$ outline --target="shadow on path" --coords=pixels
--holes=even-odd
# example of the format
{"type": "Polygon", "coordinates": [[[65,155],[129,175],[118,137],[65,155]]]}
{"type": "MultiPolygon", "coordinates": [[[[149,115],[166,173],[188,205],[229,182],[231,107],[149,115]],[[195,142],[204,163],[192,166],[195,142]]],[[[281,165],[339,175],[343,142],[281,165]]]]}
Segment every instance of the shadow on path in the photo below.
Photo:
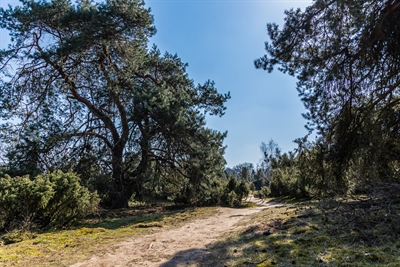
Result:
{"type": "Polygon", "coordinates": [[[207,257],[208,251],[208,249],[204,248],[194,248],[182,251],[181,251],[175,254],[172,259],[160,265],[160,267],[175,267],[188,266],[188,265],[197,263],[201,262],[204,257],[207,257]]]}
{"type": "MultiPolygon", "coordinates": [[[[161,267],[186,267],[190,266],[209,267],[222,267],[231,266],[231,260],[237,260],[246,256],[247,252],[255,252],[258,259],[254,261],[260,261],[259,259],[268,261],[271,256],[271,251],[261,250],[256,246],[254,244],[256,240],[261,241],[267,238],[263,233],[267,229],[266,225],[261,224],[254,225],[249,223],[248,227],[241,229],[235,234],[229,236],[226,239],[211,243],[202,248],[192,248],[178,252],[168,261],[158,266],[161,267]]],[[[270,201],[257,201],[257,204],[265,208],[280,208],[287,205],[278,202],[270,201]]],[[[248,262],[241,260],[238,261],[242,263],[237,266],[256,266],[255,262],[248,262]]],[[[240,217],[245,215],[236,214],[228,217],[240,217]]]]}

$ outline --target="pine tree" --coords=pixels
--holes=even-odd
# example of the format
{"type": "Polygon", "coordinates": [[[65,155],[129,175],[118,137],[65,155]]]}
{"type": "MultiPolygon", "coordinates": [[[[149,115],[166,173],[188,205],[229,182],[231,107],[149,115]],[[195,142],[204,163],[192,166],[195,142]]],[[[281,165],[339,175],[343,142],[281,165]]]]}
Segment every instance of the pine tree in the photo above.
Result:
{"type": "MultiPolygon", "coordinates": [[[[205,125],[205,113],[222,116],[225,110],[224,103],[230,96],[218,94],[213,82],[208,81],[201,85],[195,85],[186,72],[187,65],[176,56],[168,53],[162,55],[156,47],[148,49],[148,39],[156,32],[150,10],[145,8],[142,0],[109,0],[98,3],[82,0],[73,5],[69,0],[37,1],[22,0],[20,7],[0,9],[0,26],[10,32],[12,41],[8,49],[0,51],[0,115],[10,123],[2,129],[12,129],[16,135],[15,141],[33,125],[41,133],[37,155],[48,163],[42,170],[49,168],[77,168],[86,154],[91,156],[104,173],[112,172],[112,204],[113,208],[126,207],[131,196],[141,198],[145,191],[144,184],[155,177],[163,177],[164,181],[183,187],[185,178],[196,187],[209,176],[221,172],[224,162],[222,141],[226,134],[207,129],[205,125]]],[[[11,144],[10,151],[17,149],[11,144]]]]}
{"type": "Polygon", "coordinates": [[[255,66],[271,72],[276,65],[280,71],[298,77],[297,90],[308,112],[303,116],[308,120],[307,127],[310,131],[315,129],[319,138],[316,145],[327,148],[323,156],[331,168],[333,186],[342,191],[348,184],[348,171],[356,165],[359,172],[356,179],[395,180],[400,152],[399,113],[400,57],[399,46],[400,27],[398,22],[400,18],[400,3],[396,0],[377,1],[373,0],[361,1],[317,0],[304,11],[299,9],[286,11],[285,23],[282,29],[273,23],[267,25],[270,42],[266,43],[267,55],[255,61],[255,66]]]}

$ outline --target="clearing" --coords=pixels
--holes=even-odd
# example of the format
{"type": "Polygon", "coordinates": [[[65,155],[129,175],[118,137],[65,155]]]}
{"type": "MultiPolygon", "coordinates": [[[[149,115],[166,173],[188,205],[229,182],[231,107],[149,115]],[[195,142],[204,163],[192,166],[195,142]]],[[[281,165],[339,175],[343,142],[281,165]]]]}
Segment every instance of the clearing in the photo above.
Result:
{"type": "Polygon", "coordinates": [[[271,202],[264,203],[253,199],[250,200],[257,203],[258,207],[250,208],[242,208],[238,209],[232,208],[219,207],[216,213],[209,217],[195,220],[177,228],[167,228],[159,230],[154,230],[154,233],[139,236],[118,244],[110,246],[102,255],[96,255],[87,261],[76,263],[71,267],[82,267],[99,266],[103,267],[110,266],[144,266],[153,267],[157,266],[166,267],[190,266],[192,264],[198,263],[209,254],[208,247],[212,243],[217,241],[223,236],[243,228],[238,223],[251,215],[278,204],[271,202]]]}
{"type": "Polygon", "coordinates": [[[34,238],[7,245],[0,244],[0,266],[9,267],[19,267],[32,266],[39,267],[96,266],[104,267],[109,266],[208,267],[286,267],[290,266],[305,267],[313,266],[320,267],[354,266],[377,267],[399,267],[400,231],[399,225],[400,203],[378,197],[370,198],[360,196],[356,198],[311,200],[275,199],[281,203],[252,200],[258,207],[236,209],[220,207],[212,207],[177,209],[169,209],[157,207],[132,208],[112,212],[100,213],[75,229],[53,231],[35,234],[34,238]]]}

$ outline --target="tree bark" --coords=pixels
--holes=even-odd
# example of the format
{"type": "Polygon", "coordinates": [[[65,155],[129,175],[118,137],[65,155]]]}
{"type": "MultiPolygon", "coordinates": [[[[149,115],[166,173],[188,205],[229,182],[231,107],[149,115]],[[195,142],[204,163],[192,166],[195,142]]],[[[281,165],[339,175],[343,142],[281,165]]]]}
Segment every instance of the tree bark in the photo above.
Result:
{"type": "Polygon", "coordinates": [[[129,183],[125,176],[123,168],[123,146],[119,146],[113,150],[112,168],[113,170],[113,183],[111,195],[111,209],[126,208],[129,204],[129,200],[132,195],[129,183]]]}

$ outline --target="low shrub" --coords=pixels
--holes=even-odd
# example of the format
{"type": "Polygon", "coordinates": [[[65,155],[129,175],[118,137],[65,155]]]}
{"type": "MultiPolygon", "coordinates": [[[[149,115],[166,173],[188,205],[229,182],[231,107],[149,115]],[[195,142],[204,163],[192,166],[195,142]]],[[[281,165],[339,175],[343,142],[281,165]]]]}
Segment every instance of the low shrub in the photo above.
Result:
{"type": "Polygon", "coordinates": [[[262,199],[268,198],[266,197],[270,196],[270,187],[266,186],[264,186],[260,189],[262,190],[256,191],[256,194],[255,192],[254,197],[262,199]]]}
{"type": "Polygon", "coordinates": [[[15,229],[21,229],[28,230],[31,228],[47,228],[45,227],[58,228],[68,226],[72,223],[94,211],[99,201],[98,197],[96,192],[92,193],[86,188],[80,185],[80,178],[72,172],[65,172],[57,171],[52,173],[40,175],[31,180],[29,176],[17,177],[11,177],[6,175],[0,179],[0,230],[7,231],[15,229]]]}
{"type": "Polygon", "coordinates": [[[227,203],[229,207],[234,207],[236,203],[237,199],[237,195],[233,189],[232,191],[228,193],[227,198],[227,202],[229,203],[227,203]]]}
{"type": "Polygon", "coordinates": [[[249,185],[244,181],[243,180],[239,182],[236,178],[232,176],[229,180],[227,185],[226,186],[223,196],[220,198],[224,201],[222,201],[222,204],[230,206],[230,207],[239,206],[241,205],[243,198],[246,198],[249,194],[250,192],[249,185]]]}
{"type": "Polygon", "coordinates": [[[1,238],[1,239],[4,245],[6,245],[20,242],[26,240],[32,239],[36,237],[37,236],[33,233],[27,231],[21,230],[12,230],[14,231],[4,234],[1,238]]]}

